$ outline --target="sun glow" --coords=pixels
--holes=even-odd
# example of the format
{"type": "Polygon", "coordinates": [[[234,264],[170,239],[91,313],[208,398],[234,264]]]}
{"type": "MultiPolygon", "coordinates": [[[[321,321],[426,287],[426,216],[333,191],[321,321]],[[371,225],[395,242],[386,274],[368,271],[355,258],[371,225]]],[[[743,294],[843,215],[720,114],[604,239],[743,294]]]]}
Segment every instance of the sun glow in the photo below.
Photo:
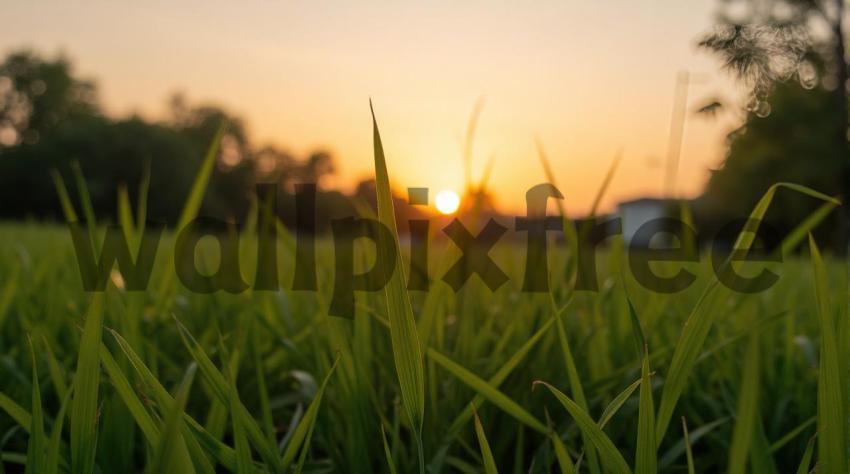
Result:
{"type": "Polygon", "coordinates": [[[438,211],[441,213],[446,215],[454,213],[458,208],[460,204],[460,198],[456,192],[449,190],[444,190],[439,192],[436,196],[435,204],[438,211]]]}

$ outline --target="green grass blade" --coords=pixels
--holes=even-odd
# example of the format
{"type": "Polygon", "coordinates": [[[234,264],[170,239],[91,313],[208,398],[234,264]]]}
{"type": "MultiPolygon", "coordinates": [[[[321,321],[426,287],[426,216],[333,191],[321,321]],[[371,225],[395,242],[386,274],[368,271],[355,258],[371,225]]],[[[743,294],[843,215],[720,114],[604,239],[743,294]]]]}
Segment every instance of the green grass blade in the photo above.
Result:
{"type": "MultiPolygon", "coordinates": [[[[695,229],[694,219],[690,201],[684,200],[679,201],[679,216],[684,229],[695,229]]],[[[683,255],[699,255],[697,244],[694,234],[690,232],[684,232],[683,235],[682,245],[683,255]]]]}
{"type": "Polygon", "coordinates": [[[615,156],[594,198],[591,208],[590,217],[595,217],[599,206],[618,168],[622,158],[622,151],[618,151],[615,156]]]}
{"type": "Polygon", "coordinates": [[[780,255],[787,255],[795,249],[806,239],[808,234],[839,205],[837,202],[829,201],[824,203],[791,231],[786,236],[782,241],[779,249],[780,255]]]}
{"type": "MultiPolygon", "coordinates": [[[[825,202],[841,205],[840,201],[832,197],[798,184],[781,182],[772,185],[759,201],[751,213],[750,218],[762,221],[775,194],[780,188],[786,188],[825,202]]],[[[755,238],[755,231],[751,232],[742,232],[739,236],[733,248],[746,250],[750,248],[755,238]]]]}
{"type": "Polygon", "coordinates": [[[183,422],[183,415],[197,366],[193,363],[185,373],[175,395],[175,400],[165,418],[165,424],[152,462],[148,470],[151,474],[171,472],[177,472],[191,474],[195,472],[192,463],[185,457],[180,455],[180,447],[182,443],[181,433],[183,422]]]}
{"type": "Polygon", "coordinates": [[[51,168],[49,171],[58,197],[66,220],[68,222],[78,222],[79,220],[74,208],[73,203],[71,199],[62,177],[58,170],[51,168]]]}
{"type": "Polygon", "coordinates": [[[758,331],[753,331],[747,348],[739,391],[735,425],[731,444],[728,470],[731,474],[746,473],[747,458],[752,445],[755,431],[755,424],[758,418],[758,404],[760,377],[759,365],[760,353],[758,338],[758,331]]]}
{"type": "MultiPolygon", "coordinates": [[[[539,329],[505,362],[498,369],[487,381],[494,388],[500,387],[511,373],[525,360],[528,354],[540,341],[555,321],[554,317],[543,323],[539,329]]],[[[437,453],[431,463],[431,470],[440,470],[436,467],[440,464],[446,453],[451,442],[456,439],[462,427],[466,425],[473,416],[472,406],[480,406],[487,401],[481,393],[477,393],[465,407],[461,413],[457,415],[447,430],[445,438],[437,453]]]]}
{"type": "Polygon", "coordinates": [[[41,394],[37,366],[37,362],[34,351],[32,341],[29,339],[29,345],[32,364],[32,394],[31,425],[27,453],[26,473],[40,473],[45,471],[45,447],[44,420],[43,416],[41,394]]]}
{"type": "Polygon", "coordinates": [[[270,445],[274,446],[277,442],[275,432],[274,422],[271,411],[265,373],[262,356],[260,352],[260,346],[258,334],[257,324],[252,323],[250,332],[251,342],[249,349],[255,368],[257,387],[259,398],[263,424],[263,428],[269,441],[270,445]]]}
{"type": "MultiPolygon", "coordinates": [[[[189,414],[184,414],[185,427],[183,431],[187,446],[197,444],[210,454],[227,469],[232,471],[236,469],[235,453],[233,449],[225,445],[209,433],[195,420],[189,414]]],[[[132,348],[129,343],[114,330],[109,331],[141,379],[146,389],[157,405],[166,409],[175,403],[174,399],[160,383],[136,352],[132,348]]],[[[267,471],[267,469],[259,469],[255,466],[254,472],[260,472],[267,471]]]]}
{"type": "Polygon", "coordinates": [[[597,423],[600,428],[604,428],[611,419],[631,396],[636,389],[640,387],[642,383],[642,379],[638,379],[617,395],[605,408],[597,423]]]}
{"type": "MultiPolygon", "coordinates": [[[[589,409],[584,392],[583,386],[576,366],[575,361],[566,332],[563,319],[563,315],[570,306],[570,304],[566,304],[562,310],[557,313],[556,320],[558,338],[570,386],[571,393],[577,404],[585,411],[589,413],[589,409]]],[[[599,465],[595,450],[589,438],[582,432],[583,441],[588,459],[588,464],[592,473],[595,474],[599,472],[599,465]]],[[[550,297],[551,304],[554,308],[554,297],[550,297]]]]}
{"type": "Polygon", "coordinates": [[[848,362],[839,360],[839,352],[837,346],[833,310],[829,297],[829,289],[826,269],[819,250],[810,234],[809,241],[815,284],[816,305],[820,324],[821,342],[819,362],[817,400],[818,422],[818,463],[822,472],[840,472],[847,468],[846,440],[845,436],[846,420],[844,413],[844,406],[841,367],[848,362]]]}
{"type": "MultiPolygon", "coordinates": [[[[579,243],[578,233],[571,219],[567,215],[562,200],[557,200],[558,211],[563,220],[563,229],[564,235],[573,252],[577,252],[579,243]]],[[[544,174],[548,182],[557,188],[557,183],[547,155],[544,149],[541,141],[538,139],[535,141],[539,158],[544,171],[544,174]]]]}
{"type": "Polygon", "coordinates": [[[15,402],[6,395],[0,392],[0,408],[4,411],[22,428],[29,434],[32,424],[32,416],[28,411],[15,402]]]}
{"type": "Polygon", "coordinates": [[[508,414],[540,433],[547,434],[548,430],[544,424],[511,399],[487,382],[434,349],[429,348],[427,352],[428,356],[440,366],[456,377],[461,381],[475,390],[485,398],[508,414]]]}
{"type": "Polygon", "coordinates": [[[159,441],[159,431],[153,419],[145,408],[133,389],[128,379],[126,378],[121,369],[108,350],[105,345],[101,344],[100,355],[101,364],[110,380],[113,388],[125,405],[150,446],[156,446],[159,441]]]}
{"type": "Polygon", "coordinates": [[[473,406],[473,412],[476,436],[479,442],[480,449],[483,462],[483,466],[485,474],[497,474],[498,471],[494,457],[479,417],[473,406]]]}
{"type": "Polygon", "coordinates": [[[77,190],[78,196],[86,221],[91,238],[94,244],[95,239],[96,219],[93,206],[87,184],[81,167],[78,161],[71,162],[71,168],[77,190]]]}
{"type": "Polygon", "coordinates": [[[682,454],[686,454],[686,450],[692,446],[700,439],[715,429],[730,420],[726,417],[713,421],[696,429],[688,433],[687,440],[684,438],[681,439],[670,448],[667,451],[659,460],[659,471],[666,471],[682,454]]]}
{"type": "Polygon", "coordinates": [[[576,470],[575,466],[570,457],[565,445],[558,435],[553,431],[550,437],[553,443],[555,454],[562,474],[575,474],[576,470]]]}
{"type": "MultiPolygon", "coordinates": [[[[393,357],[400,387],[403,405],[411,423],[419,450],[421,451],[421,433],[424,416],[424,371],[421,350],[414,315],[406,288],[406,279],[399,250],[398,235],[386,162],[377,122],[372,109],[377,201],[379,221],[392,232],[392,242],[381,242],[379,246],[383,262],[395,261],[395,268],[385,289],[393,357]]],[[[420,470],[424,472],[424,455],[420,451],[420,470]]]]}
{"type": "Polygon", "coordinates": [[[473,148],[475,133],[480,115],[483,109],[485,102],[484,97],[479,97],[474,106],[472,113],[468,122],[465,136],[463,152],[464,172],[464,178],[465,192],[470,192],[473,188],[473,181],[471,168],[472,166],[473,148]]]}
{"type": "Polygon", "coordinates": [[[688,474],[695,474],[695,469],[692,452],[690,438],[685,418],[682,416],[682,423],[684,438],[684,444],[686,453],[686,457],[688,469],[688,474]]]}
{"type": "Polygon", "coordinates": [[[130,203],[128,191],[126,185],[121,184],[118,189],[118,220],[125,238],[130,246],[130,248],[138,248],[136,241],[136,230],[134,226],[132,211],[130,203]]]}
{"type": "Polygon", "coordinates": [[[645,357],[645,352],[647,349],[647,343],[638,317],[635,309],[630,299],[626,295],[626,300],[629,307],[630,321],[637,351],[640,356],[645,357]]]}
{"type": "MultiPolygon", "coordinates": [[[[547,321],[524,343],[522,347],[513,354],[497,371],[487,382],[493,387],[499,387],[513,371],[525,358],[531,350],[546,333],[555,321],[555,317],[547,321]]],[[[486,400],[482,394],[477,394],[466,407],[455,419],[447,431],[449,433],[456,433],[461,426],[468,422],[472,415],[472,406],[480,406],[486,400]]]]}
{"type": "Polygon", "coordinates": [[[385,431],[383,423],[381,426],[381,430],[383,442],[384,451],[388,467],[390,474],[397,474],[397,470],[393,458],[392,453],[389,447],[385,431]]]}
{"type": "Polygon", "coordinates": [[[752,445],[751,443],[749,460],[750,464],[750,471],[756,474],[777,474],[778,471],[770,451],[770,443],[764,428],[764,424],[761,416],[757,409],[752,445]]]}
{"type": "Polygon", "coordinates": [[[300,449],[305,450],[309,449],[308,431],[310,432],[315,423],[319,411],[326,386],[336,368],[339,358],[337,357],[328,373],[325,377],[320,387],[294,432],[289,441],[283,453],[282,462],[284,469],[288,469],[300,449]]]}
{"type": "Polygon", "coordinates": [[[216,160],[222,139],[227,131],[227,122],[222,122],[209,146],[193,183],[178,220],[177,230],[185,227],[190,221],[196,217],[200,209],[206,189],[215,166],[216,160]]]}
{"type": "Polygon", "coordinates": [[[98,406],[98,394],[100,379],[99,353],[103,323],[103,314],[102,293],[96,293],[92,298],[86,318],[81,340],[75,375],[73,381],[73,395],[70,421],[72,473],[90,473],[94,470],[97,441],[98,406]]]}
{"type": "Polygon", "coordinates": [[[238,396],[231,390],[224,375],[219,371],[200,345],[191,335],[185,327],[175,318],[176,323],[185,346],[197,364],[202,376],[210,385],[217,397],[228,406],[231,406],[231,398],[236,398],[234,406],[243,423],[248,437],[265,461],[277,470],[281,469],[280,460],[273,446],[270,446],[266,437],[259,426],[242,403],[238,400],[238,396]]]}
{"type": "MultiPolygon", "coordinates": [[[[176,229],[179,231],[187,226],[197,215],[201,207],[206,189],[213,171],[221,141],[224,136],[227,129],[227,124],[222,122],[207,150],[179,217],[176,229]]],[[[159,294],[166,294],[173,280],[173,272],[165,272],[163,277],[160,281],[159,294]]]]}
{"type": "MultiPolygon", "coordinates": [[[[245,433],[246,429],[245,415],[239,409],[241,404],[235,380],[236,376],[236,367],[229,366],[224,368],[225,372],[225,376],[228,386],[230,394],[229,398],[230,402],[229,407],[231,418],[232,431],[236,456],[236,472],[250,472],[253,463],[252,459],[250,446],[245,433]]],[[[225,350],[221,341],[219,341],[220,351],[226,360],[232,360],[225,350]]]]}
{"type": "Polygon", "coordinates": [[[655,425],[654,406],[650,376],[648,349],[644,348],[643,363],[642,361],[640,392],[639,408],[638,431],[636,450],[636,474],[651,474],[657,472],[657,456],[655,436],[655,425]]]}
{"type": "Polygon", "coordinates": [[[62,433],[65,417],[70,401],[71,392],[69,391],[63,396],[60,408],[55,418],[50,437],[47,446],[45,465],[45,474],[56,474],[60,472],[60,465],[65,466],[66,461],[60,457],[60,452],[62,433]]]}
{"type": "MultiPolygon", "coordinates": [[[[607,425],[625,403],[641,385],[643,379],[638,379],[616,396],[612,400],[605,408],[597,421],[597,424],[601,430],[607,425]]],[[[576,466],[580,466],[584,453],[582,453],[579,457],[576,463],[576,466]]],[[[588,438],[587,443],[591,445],[590,447],[592,450],[592,443],[588,438]]],[[[590,452],[586,446],[585,451],[590,452]]],[[[583,433],[583,443],[585,437],[583,433]]],[[[593,469],[592,465],[589,469],[593,469]]]]}
{"type": "MultiPolygon", "coordinates": [[[[116,392],[141,430],[149,446],[154,447],[160,446],[160,436],[157,424],[148,412],[134,391],[128,380],[106,347],[102,344],[100,353],[102,365],[116,392]]],[[[208,462],[190,453],[190,448],[196,446],[192,436],[184,436],[175,438],[176,448],[176,463],[180,465],[191,465],[191,459],[195,460],[196,467],[203,472],[212,472],[212,466],[207,466],[208,462]]],[[[155,397],[165,419],[170,420],[168,410],[176,403],[164,389],[159,386],[164,396],[155,397]]],[[[186,432],[185,427],[181,425],[180,429],[186,432]]],[[[183,416],[188,418],[188,414],[183,416]]]]}
{"type": "MultiPolygon", "coordinates": [[[[687,320],[674,352],[666,377],[657,414],[656,431],[656,442],[661,443],[682,392],[697,360],[719,309],[716,307],[729,292],[719,284],[718,280],[714,277],[698,300],[687,320]]],[[[788,183],[778,183],[771,186],[756,205],[750,215],[752,223],[740,233],[733,248],[745,255],[754,241],[758,223],[762,221],[774,196],[778,189],[787,188],[824,201],[838,203],[835,199],[800,185],[788,183]]],[[[726,265],[731,264],[728,259],[726,265]]]]}
{"type": "Polygon", "coordinates": [[[600,455],[601,462],[606,466],[608,471],[619,474],[628,473],[632,473],[622,455],[617,449],[611,440],[591,418],[587,413],[583,410],[572,400],[550,384],[542,381],[534,381],[535,386],[539,384],[545,386],[561,403],[576,423],[581,431],[586,433],[597,451],[600,455]]]}
{"type": "Polygon", "coordinates": [[[769,447],[769,453],[775,453],[780,449],[799,435],[809,427],[817,422],[817,416],[813,416],[802,423],[787,433],[778,440],[772,443],[769,447]]]}
{"type": "Polygon", "coordinates": [[[68,389],[63,372],[60,365],[55,356],[55,355],[46,338],[42,338],[45,353],[47,358],[48,366],[48,370],[55,392],[60,399],[64,399],[68,391],[68,389]]]}
{"type": "Polygon", "coordinates": [[[815,436],[813,436],[808,442],[803,456],[797,470],[797,474],[809,474],[809,467],[813,456],[814,448],[815,436]]]}

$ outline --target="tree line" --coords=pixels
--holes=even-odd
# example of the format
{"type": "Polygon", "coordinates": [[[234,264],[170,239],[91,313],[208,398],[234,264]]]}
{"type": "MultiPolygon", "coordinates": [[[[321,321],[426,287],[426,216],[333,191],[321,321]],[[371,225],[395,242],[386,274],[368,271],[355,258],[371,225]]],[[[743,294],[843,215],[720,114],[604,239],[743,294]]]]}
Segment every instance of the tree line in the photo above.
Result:
{"type": "Polygon", "coordinates": [[[374,182],[368,179],[360,183],[353,194],[348,195],[323,185],[335,171],[334,156],[320,149],[300,158],[274,145],[255,146],[250,140],[243,120],[220,106],[190,103],[182,93],[170,97],[167,117],[156,122],[137,116],[113,118],[103,112],[95,82],[75,76],[71,62],[64,56],[48,58],[27,49],[10,53],[0,65],[0,203],[0,219],[62,219],[62,211],[49,171],[56,170],[76,196],[75,173],[82,172],[95,213],[99,220],[116,222],[118,187],[126,186],[129,196],[134,200],[141,182],[150,182],[147,207],[149,219],[169,224],[175,224],[206,152],[222,123],[226,123],[226,132],[221,141],[215,168],[202,204],[201,214],[235,222],[243,221],[249,211],[257,183],[276,183],[278,187],[278,213],[287,224],[294,221],[294,188],[296,183],[315,183],[319,186],[315,201],[318,227],[336,216],[356,214],[356,200],[374,204],[374,182]]]}

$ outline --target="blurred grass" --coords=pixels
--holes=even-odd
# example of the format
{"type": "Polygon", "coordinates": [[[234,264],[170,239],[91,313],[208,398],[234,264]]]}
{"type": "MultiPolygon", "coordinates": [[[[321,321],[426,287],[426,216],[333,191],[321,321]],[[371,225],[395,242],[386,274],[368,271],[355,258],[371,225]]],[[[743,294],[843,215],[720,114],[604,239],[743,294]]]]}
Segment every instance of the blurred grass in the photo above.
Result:
{"type": "MultiPolygon", "coordinates": [[[[333,267],[332,241],[318,240],[318,292],[291,291],[294,247],[287,229],[278,223],[280,292],[191,294],[173,276],[173,233],[163,236],[149,292],[127,292],[113,279],[102,294],[83,293],[67,228],[33,223],[2,223],[0,229],[0,451],[6,472],[18,472],[25,463],[30,472],[423,472],[632,472],[769,472],[780,466],[796,466],[805,473],[814,459],[822,472],[843,472],[847,469],[848,341],[846,266],[809,243],[811,257],[787,255],[783,264],[768,264],[781,277],[775,286],[760,294],[739,294],[719,286],[707,258],[682,265],[697,275],[696,284],[672,296],[640,287],[628,270],[621,238],[598,254],[599,292],[574,291],[573,240],[550,251],[552,291],[548,294],[521,293],[524,248],[506,239],[490,253],[512,278],[492,293],[475,276],[456,294],[435,278],[430,292],[407,292],[405,271],[398,271],[385,291],[358,293],[354,319],[328,317],[333,267]],[[531,390],[535,381],[547,390],[531,390]]],[[[374,121],[379,220],[395,231],[387,164],[374,121]]],[[[763,217],[776,190],[785,187],[829,202],[787,239],[782,248],[790,252],[835,204],[826,197],[791,184],[774,187],[752,213],[763,217]]],[[[142,201],[134,212],[124,187],[117,196],[123,232],[137,242],[144,229],[142,201]]],[[[250,276],[255,268],[258,205],[242,230],[243,273],[250,276]]],[[[431,269],[446,269],[458,252],[445,239],[433,238],[431,269]]],[[[208,175],[207,162],[184,208],[186,217],[194,215],[208,175]]],[[[59,175],[53,175],[68,219],[78,215],[59,175]]],[[[394,232],[388,255],[403,269],[405,255],[394,232]]],[[[367,268],[375,249],[357,246],[357,268],[367,268]]],[[[201,265],[214,262],[213,247],[200,248],[201,265]]],[[[673,273],[674,263],[659,261],[657,271],[673,273]]],[[[103,229],[91,216],[93,243],[103,229]]],[[[753,239],[742,234],[738,248],[748,249],[753,239]]],[[[745,274],[751,264],[736,263],[745,274]]]]}
{"type": "MultiPolygon", "coordinates": [[[[51,433],[64,417],[56,418],[71,386],[87,396],[75,396],[80,420],[96,421],[102,431],[105,421],[90,409],[116,401],[127,409],[122,418],[107,421],[124,427],[117,442],[133,443],[126,462],[140,467],[151,461],[174,399],[162,387],[176,385],[203,350],[208,373],[194,384],[186,402],[183,437],[191,436],[208,463],[234,470],[238,463],[231,420],[204,427],[235,387],[245,408],[226,411],[252,417],[256,439],[249,444],[255,469],[273,471],[268,443],[274,440],[277,459],[300,439],[291,433],[312,422],[312,441],[305,452],[304,471],[317,472],[360,466],[366,471],[389,471],[388,455],[400,473],[418,469],[419,460],[393,366],[386,305],[380,294],[358,294],[358,313],[351,322],[323,316],[332,289],[323,285],[319,295],[289,291],[292,263],[290,252],[279,255],[283,289],[278,293],[195,295],[177,287],[170,309],[186,328],[158,313],[157,293],[140,294],[135,343],[107,338],[98,346],[100,367],[78,374],[105,371],[95,390],[75,376],[78,367],[92,367],[90,354],[78,365],[81,348],[92,348],[85,330],[90,298],[82,292],[66,229],[34,224],[3,224],[0,267],[20,268],[0,337],[3,349],[0,427],[3,457],[9,465],[24,461],[32,423],[33,370],[25,333],[35,334],[40,391],[47,433],[51,433]],[[306,414],[337,356],[348,374],[328,379],[320,408],[306,414]],[[231,388],[220,367],[246,349],[257,354],[240,358],[231,388]],[[250,325],[257,327],[249,346],[243,346],[250,325]],[[218,332],[231,356],[222,359],[218,332]],[[382,441],[381,426],[386,427],[386,450],[382,441]]],[[[644,358],[636,354],[633,321],[618,295],[624,284],[641,319],[654,375],[648,379],[655,401],[667,382],[671,356],[686,318],[711,278],[708,262],[687,265],[701,276],[696,285],[673,297],[651,293],[614,268],[610,252],[600,254],[600,293],[575,292],[559,316],[547,298],[519,292],[519,277],[491,294],[474,279],[456,295],[447,292],[435,303],[429,294],[411,293],[411,304],[420,324],[427,318],[431,336],[420,335],[434,364],[425,374],[426,395],[422,440],[427,465],[446,471],[483,465],[469,403],[475,403],[494,458],[501,471],[510,471],[518,450],[523,453],[523,470],[560,470],[560,458],[544,424],[536,420],[548,411],[556,434],[580,472],[590,469],[587,436],[555,399],[530,389],[532,380],[544,380],[576,396],[571,377],[586,396],[586,408],[576,405],[596,420],[627,462],[638,449],[639,406],[648,406],[650,393],[639,389],[644,358]],[[470,318],[474,333],[460,333],[459,318],[470,318]],[[517,413],[532,429],[518,430],[517,413]]],[[[782,276],[775,287],[760,295],[729,294],[723,301],[673,412],[688,420],[693,461],[698,473],[725,469],[740,418],[739,400],[747,394],[740,375],[750,328],[758,327],[760,362],[756,369],[762,386],[751,406],[763,424],[767,443],[781,445],[770,453],[776,465],[800,465],[815,427],[809,421],[819,413],[819,352],[823,338],[812,265],[802,257],[771,267],[782,276]]],[[[102,324],[118,332],[126,326],[135,295],[110,285],[103,297],[102,324]]],[[[657,441],[660,470],[670,472],[688,469],[683,430],[669,430],[657,441]]],[[[826,256],[822,262],[821,292],[839,298],[844,265],[826,256]]],[[[60,473],[72,464],[72,449],[93,439],[82,429],[78,435],[65,430],[58,451],[60,473]]],[[[520,269],[521,250],[506,243],[493,252],[496,261],[520,269]]],[[[97,438],[93,461],[100,466],[117,453],[103,449],[97,438]]],[[[320,266],[330,265],[330,242],[319,241],[320,266]]],[[[823,456],[818,438],[814,458],[823,456]]],[[[164,237],[163,252],[174,240],[164,237]]],[[[159,262],[155,272],[169,271],[159,262]]]]}

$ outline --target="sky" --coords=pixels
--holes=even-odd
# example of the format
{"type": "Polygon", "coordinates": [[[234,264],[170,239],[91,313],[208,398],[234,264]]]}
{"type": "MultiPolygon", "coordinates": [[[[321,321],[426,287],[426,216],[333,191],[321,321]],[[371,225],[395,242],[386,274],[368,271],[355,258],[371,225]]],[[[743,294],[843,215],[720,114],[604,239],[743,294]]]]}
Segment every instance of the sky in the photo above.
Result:
{"type": "MultiPolygon", "coordinates": [[[[338,172],[332,184],[348,190],[373,175],[370,97],[373,102],[392,179],[397,188],[416,187],[463,190],[462,141],[471,112],[481,97],[484,101],[473,150],[473,179],[479,179],[491,157],[494,161],[489,185],[501,210],[523,212],[525,189],[545,181],[535,146],[535,136],[544,145],[569,214],[587,213],[616,153],[623,153],[620,165],[601,207],[610,211],[619,201],[663,194],[664,168],[677,72],[688,69],[696,79],[689,89],[689,111],[717,97],[734,98],[737,90],[712,57],[695,48],[696,39],[712,25],[717,0],[504,1],[354,2],[251,0],[231,3],[217,0],[172,2],[0,0],[3,11],[0,53],[27,46],[47,54],[64,53],[73,60],[78,75],[97,80],[102,103],[109,114],[118,117],[134,113],[153,119],[165,117],[168,98],[179,90],[192,102],[216,102],[246,119],[253,144],[273,143],[301,156],[321,147],[334,153],[338,172]]],[[[711,170],[723,163],[725,134],[740,120],[732,114],[711,119],[688,114],[676,192],[681,197],[698,196],[711,170]]]]}

